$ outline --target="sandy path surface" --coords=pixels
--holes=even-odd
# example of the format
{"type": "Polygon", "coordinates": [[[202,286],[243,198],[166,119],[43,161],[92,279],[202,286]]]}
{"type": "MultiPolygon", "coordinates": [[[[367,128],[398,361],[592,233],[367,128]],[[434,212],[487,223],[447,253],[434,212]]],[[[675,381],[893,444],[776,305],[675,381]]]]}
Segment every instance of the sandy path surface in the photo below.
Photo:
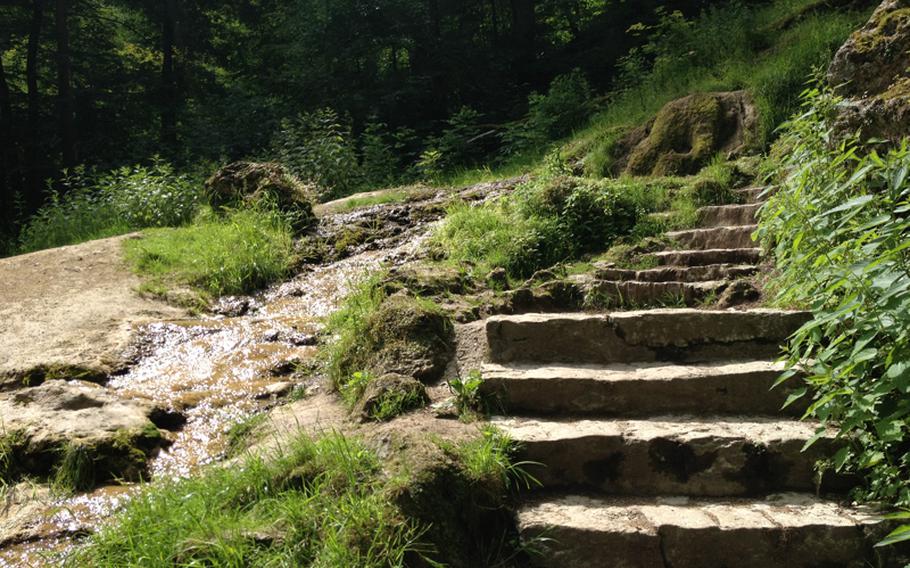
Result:
{"type": "Polygon", "coordinates": [[[30,369],[39,365],[61,364],[82,366],[109,372],[119,367],[133,328],[139,324],[187,316],[184,311],[155,300],[141,297],[136,291],[141,280],[130,271],[122,257],[122,242],[131,236],[127,235],[42,251],[0,260],[0,376],[30,369]]]}

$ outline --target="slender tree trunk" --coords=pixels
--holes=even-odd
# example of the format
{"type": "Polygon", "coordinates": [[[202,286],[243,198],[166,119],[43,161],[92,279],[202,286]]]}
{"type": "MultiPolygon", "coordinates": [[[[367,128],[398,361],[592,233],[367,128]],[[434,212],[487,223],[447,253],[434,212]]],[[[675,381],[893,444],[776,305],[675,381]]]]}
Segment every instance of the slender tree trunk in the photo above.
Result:
{"type": "Polygon", "coordinates": [[[177,11],[176,0],[163,0],[162,35],[162,49],[161,86],[162,90],[161,107],[160,140],[162,145],[172,151],[176,151],[177,141],[177,89],[174,56],[177,11]]]}
{"type": "Polygon", "coordinates": [[[9,89],[2,61],[2,50],[0,50],[0,140],[3,140],[0,144],[0,221],[12,211],[13,193],[13,174],[12,170],[13,164],[12,154],[13,150],[12,127],[12,108],[9,89]]]}
{"type": "Polygon", "coordinates": [[[78,157],[77,153],[72,86],[72,71],[68,19],[70,4],[70,0],[56,0],[55,18],[57,46],[57,71],[59,130],[62,143],[62,154],[64,167],[71,168],[77,164],[78,157]]]}
{"type": "Polygon", "coordinates": [[[40,204],[41,184],[41,165],[39,161],[39,129],[40,123],[38,83],[38,55],[44,8],[44,0],[33,0],[32,11],[27,49],[26,78],[27,85],[28,123],[27,161],[29,194],[26,199],[34,205],[40,204]]]}
{"type": "Polygon", "coordinates": [[[492,29],[492,35],[491,42],[494,46],[498,44],[499,38],[499,23],[497,5],[496,0],[490,0],[491,23],[492,29]]]}

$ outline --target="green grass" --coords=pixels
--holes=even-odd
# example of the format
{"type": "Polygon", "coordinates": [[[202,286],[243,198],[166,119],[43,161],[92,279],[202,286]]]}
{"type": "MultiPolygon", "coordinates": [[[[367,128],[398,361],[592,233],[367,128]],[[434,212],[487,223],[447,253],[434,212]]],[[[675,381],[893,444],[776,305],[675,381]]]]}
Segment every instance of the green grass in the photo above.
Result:
{"type": "Polygon", "coordinates": [[[236,455],[244,450],[254,441],[257,430],[268,420],[268,413],[258,413],[250,416],[242,420],[231,425],[226,434],[227,444],[227,455],[232,456],[236,455]]]}
{"type": "Polygon", "coordinates": [[[590,126],[579,133],[565,149],[565,153],[586,154],[585,167],[589,175],[604,175],[613,163],[612,146],[622,135],[648,120],[667,102],[694,92],[746,89],[754,96],[759,113],[758,145],[765,145],[773,138],[775,128],[799,109],[799,95],[812,74],[829,63],[834,52],[857,26],[866,20],[869,10],[851,11],[819,8],[816,12],[806,8],[822,4],[814,0],[777,0],[767,5],[751,8],[736,5],[711,9],[686,29],[669,34],[672,42],[653,44],[660,55],[660,62],[641,76],[637,84],[623,91],[614,93],[608,106],[592,119],[590,126]]]}
{"type": "Polygon", "coordinates": [[[125,242],[126,256],[138,273],[146,278],[146,289],[163,291],[177,286],[191,286],[205,297],[251,292],[287,275],[293,264],[294,256],[292,230],[289,220],[278,212],[263,208],[230,210],[223,217],[205,211],[190,225],[184,227],[146,230],[141,239],[129,240],[125,242]]]}
{"type": "Polygon", "coordinates": [[[229,468],[211,467],[200,476],[172,482],[162,482],[149,486],[143,494],[132,500],[122,514],[69,559],[68,565],[101,567],[128,566],[343,566],[374,567],[403,566],[406,555],[420,553],[423,528],[403,517],[385,495],[379,459],[358,441],[334,433],[315,440],[300,435],[277,455],[268,459],[251,457],[241,465],[229,468]]]}

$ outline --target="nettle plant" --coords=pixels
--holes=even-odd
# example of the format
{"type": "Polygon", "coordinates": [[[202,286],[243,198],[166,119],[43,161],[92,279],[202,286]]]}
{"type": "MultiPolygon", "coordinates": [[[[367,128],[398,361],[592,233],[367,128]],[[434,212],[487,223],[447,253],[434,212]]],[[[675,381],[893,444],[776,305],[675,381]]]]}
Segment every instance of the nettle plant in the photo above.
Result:
{"type": "MultiPolygon", "coordinates": [[[[805,91],[805,113],[788,123],[781,143],[787,152],[778,169],[779,188],[761,212],[760,235],[776,256],[779,275],[776,281],[778,301],[784,305],[808,306],[815,316],[792,337],[787,351],[790,370],[780,380],[802,376],[807,384],[790,398],[812,397],[806,416],[820,420],[819,439],[826,427],[835,426],[844,444],[832,458],[830,467],[863,475],[867,482],[856,490],[858,498],[910,507],[910,152],[907,141],[878,153],[875,141],[861,145],[855,139],[834,143],[831,118],[840,100],[825,89],[805,91]]],[[[910,528],[904,526],[888,539],[892,541],[910,539],[910,528]]]]}

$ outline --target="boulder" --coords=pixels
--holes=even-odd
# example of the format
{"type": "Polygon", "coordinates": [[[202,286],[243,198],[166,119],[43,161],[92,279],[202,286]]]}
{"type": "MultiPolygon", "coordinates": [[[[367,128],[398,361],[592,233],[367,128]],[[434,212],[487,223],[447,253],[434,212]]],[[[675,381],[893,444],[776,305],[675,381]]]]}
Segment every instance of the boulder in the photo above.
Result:
{"type": "Polygon", "coordinates": [[[895,141],[910,134],[910,0],[885,0],[874,12],[867,24],[852,35],[836,54],[828,70],[828,81],[845,100],[840,107],[835,129],[846,136],[859,132],[861,139],[882,138],[895,141]]]}
{"type": "Polygon", "coordinates": [[[411,410],[425,406],[430,401],[424,385],[412,377],[393,373],[389,373],[370,381],[362,397],[357,406],[357,412],[363,421],[379,420],[384,421],[411,410]]]}
{"type": "Polygon", "coordinates": [[[147,460],[165,441],[150,419],[155,410],[153,403],[133,398],[121,398],[116,392],[93,383],[53,379],[36,386],[0,394],[0,414],[3,418],[0,447],[7,459],[0,460],[0,476],[5,482],[27,474],[44,477],[56,474],[74,450],[88,459],[91,470],[80,474],[98,482],[122,479],[136,480],[144,473],[147,460]]]}
{"type": "Polygon", "coordinates": [[[454,350],[454,329],[448,317],[443,310],[431,302],[411,297],[403,293],[398,293],[384,299],[379,307],[368,316],[363,332],[359,333],[354,343],[344,350],[336,364],[338,375],[345,378],[356,372],[366,371],[375,377],[391,373],[412,377],[424,383],[431,383],[440,380],[454,350]]]}
{"type": "Polygon", "coordinates": [[[272,200],[280,210],[293,213],[299,217],[298,225],[307,226],[314,220],[312,197],[313,193],[311,188],[291,175],[282,165],[275,163],[260,163],[239,161],[229,164],[223,167],[210,177],[205,184],[214,205],[218,207],[240,203],[255,203],[265,199],[272,200]]]}
{"type": "Polygon", "coordinates": [[[757,123],[757,111],[751,96],[745,91],[698,93],[670,102],[661,109],[653,121],[627,135],[618,145],[621,155],[614,165],[615,174],[622,172],[632,175],[690,175],[696,173],[718,153],[722,153],[729,157],[740,155],[753,144],[757,123]]]}

